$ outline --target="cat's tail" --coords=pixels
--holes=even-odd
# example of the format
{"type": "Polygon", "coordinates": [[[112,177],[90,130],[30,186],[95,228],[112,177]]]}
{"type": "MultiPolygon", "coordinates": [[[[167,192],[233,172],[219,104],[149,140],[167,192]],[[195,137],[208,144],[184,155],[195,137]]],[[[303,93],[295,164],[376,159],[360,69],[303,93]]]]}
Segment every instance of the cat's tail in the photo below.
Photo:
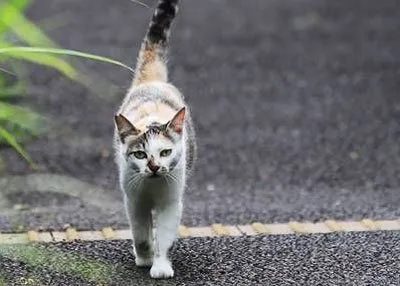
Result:
{"type": "Polygon", "coordinates": [[[179,0],[160,0],[154,13],[146,35],[142,44],[137,63],[133,85],[137,85],[143,83],[153,81],[162,81],[167,82],[168,78],[167,65],[167,56],[168,42],[171,24],[177,13],[179,0]]]}

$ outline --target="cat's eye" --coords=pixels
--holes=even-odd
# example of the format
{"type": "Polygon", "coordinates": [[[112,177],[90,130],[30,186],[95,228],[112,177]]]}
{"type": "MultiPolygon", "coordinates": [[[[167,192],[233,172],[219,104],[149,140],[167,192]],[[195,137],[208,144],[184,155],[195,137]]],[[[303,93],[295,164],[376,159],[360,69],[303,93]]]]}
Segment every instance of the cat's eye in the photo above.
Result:
{"type": "Polygon", "coordinates": [[[143,159],[147,158],[147,154],[143,151],[135,151],[131,153],[138,159],[143,159]]]}
{"type": "Polygon", "coordinates": [[[165,157],[169,156],[172,152],[172,150],[170,149],[165,149],[161,151],[160,154],[161,157],[165,157]]]}

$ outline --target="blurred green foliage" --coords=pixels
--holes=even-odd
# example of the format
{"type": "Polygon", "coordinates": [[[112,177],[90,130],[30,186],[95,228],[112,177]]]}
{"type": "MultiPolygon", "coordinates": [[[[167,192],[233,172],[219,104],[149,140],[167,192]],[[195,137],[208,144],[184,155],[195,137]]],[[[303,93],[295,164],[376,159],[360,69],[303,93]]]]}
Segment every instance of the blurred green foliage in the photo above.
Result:
{"type": "Polygon", "coordinates": [[[7,144],[11,146],[24,158],[28,161],[31,167],[35,168],[35,165],[29,155],[20,144],[27,138],[40,135],[44,130],[44,118],[40,115],[26,107],[19,106],[15,104],[15,98],[25,94],[27,81],[22,78],[23,72],[15,60],[27,61],[56,69],[71,79],[78,81],[82,81],[74,67],[63,58],[64,55],[75,56],[105,62],[122,66],[132,71],[129,67],[117,61],[103,57],[71,50],[59,49],[55,43],[33,23],[23,15],[26,9],[31,3],[31,0],[0,0],[0,144],[7,144]]]}

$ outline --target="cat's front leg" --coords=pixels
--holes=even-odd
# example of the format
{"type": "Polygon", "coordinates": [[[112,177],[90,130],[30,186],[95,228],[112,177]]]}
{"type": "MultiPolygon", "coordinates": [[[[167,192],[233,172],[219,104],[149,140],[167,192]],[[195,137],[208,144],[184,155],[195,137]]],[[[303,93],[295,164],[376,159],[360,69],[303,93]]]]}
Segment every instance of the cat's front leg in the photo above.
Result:
{"type": "Polygon", "coordinates": [[[138,267],[148,267],[152,266],[153,262],[153,243],[152,224],[151,207],[144,203],[139,200],[129,200],[127,197],[126,206],[131,227],[133,236],[133,249],[135,257],[135,262],[138,267]]]}
{"type": "Polygon", "coordinates": [[[153,278],[168,278],[174,276],[174,271],[170,260],[168,256],[168,252],[172,245],[177,235],[179,225],[181,217],[182,209],[182,202],[177,199],[176,201],[168,203],[168,204],[157,209],[156,228],[155,251],[153,262],[153,265],[150,271],[150,276],[153,278]]]}

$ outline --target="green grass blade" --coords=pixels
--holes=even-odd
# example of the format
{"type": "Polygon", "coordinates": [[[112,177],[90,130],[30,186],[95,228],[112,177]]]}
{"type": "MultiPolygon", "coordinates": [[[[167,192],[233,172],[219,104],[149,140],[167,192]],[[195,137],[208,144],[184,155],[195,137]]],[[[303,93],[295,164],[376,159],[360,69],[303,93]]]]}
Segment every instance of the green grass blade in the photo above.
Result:
{"type": "Polygon", "coordinates": [[[33,23],[22,14],[16,7],[11,4],[7,3],[0,4],[0,11],[2,11],[0,18],[0,23],[5,26],[9,29],[13,31],[20,39],[33,46],[43,46],[54,47],[57,45],[49,38],[33,23]]]}
{"type": "Polygon", "coordinates": [[[37,169],[37,166],[33,161],[29,155],[23,148],[16,140],[14,136],[6,130],[0,126],[0,137],[4,138],[8,144],[14,148],[30,165],[32,169],[37,169]]]}
{"type": "Polygon", "coordinates": [[[0,56],[2,55],[19,59],[21,59],[42,65],[48,66],[56,69],[63,73],[67,76],[72,79],[77,79],[77,74],[75,70],[69,63],[62,59],[54,56],[45,51],[35,50],[38,48],[22,47],[14,47],[8,46],[2,43],[0,45],[0,56]]]}
{"type": "MultiPolygon", "coordinates": [[[[30,0],[9,0],[9,4],[12,5],[15,9],[21,13],[26,9],[31,2],[30,0]]],[[[14,20],[13,18],[13,14],[10,14],[10,10],[6,9],[0,9],[0,19],[8,18],[8,21],[12,24],[14,20]]],[[[0,21],[0,36],[6,32],[9,28],[9,24],[6,24],[2,21],[0,21]]]]}
{"type": "Polygon", "coordinates": [[[9,3],[13,5],[15,7],[20,11],[23,11],[31,4],[31,0],[9,0],[9,3]]]}
{"type": "Polygon", "coordinates": [[[18,82],[11,86],[5,86],[5,87],[0,85],[0,99],[4,99],[11,98],[17,96],[23,96],[26,90],[26,85],[21,82],[18,82]]]}
{"type": "Polygon", "coordinates": [[[27,108],[11,104],[5,103],[0,101],[0,121],[9,122],[13,124],[17,125],[22,128],[31,133],[31,135],[38,135],[42,133],[43,129],[44,117],[43,117],[27,108]]]}
{"type": "Polygon", "coordinates": [[[35,54],[35,56],[39,54],[54,54],[61,55],[72,56],[103,62],[116,65],[125,68],[133,73],[134,71],[132,68],[126,65],[121,62],[108,58],[92,54],[66,49],[45,48],[35,47],[5,47],[0,49],[0,54],[8,55],[31,54],[35,54]]]}
{"type": "MultiPolygon", "coordinates": [[[[5,69],[1,67],[0,68],[0,72],[1,72],[11,75],[15,75],[12,71],[5,69]]],[[[2,85],[5,81],[5,79],[0,77],[0,85],[2,85]]]]}

